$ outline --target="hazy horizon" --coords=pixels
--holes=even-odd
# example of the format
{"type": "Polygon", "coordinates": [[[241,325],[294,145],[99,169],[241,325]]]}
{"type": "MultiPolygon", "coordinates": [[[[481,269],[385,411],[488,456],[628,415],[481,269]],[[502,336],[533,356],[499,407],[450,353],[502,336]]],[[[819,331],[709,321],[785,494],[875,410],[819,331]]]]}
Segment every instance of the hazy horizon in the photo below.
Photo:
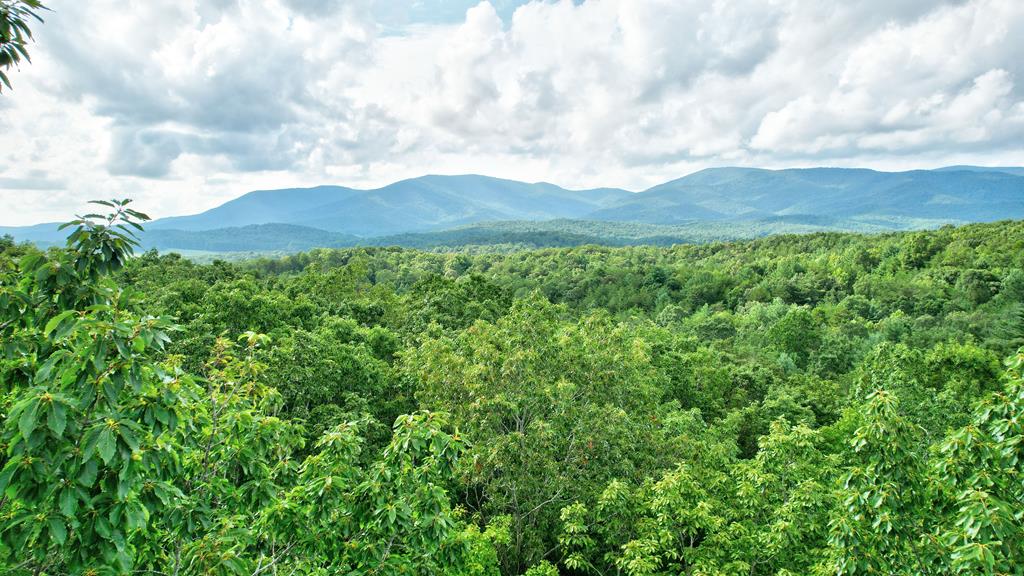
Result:
{"type": "MultiPolygon", "coordinates": [[[[519,182],[523,181],[484,174],[464,173],[439,174],[422,174],[385,183],[379,186],[350,186],[340,183],[323,183],[273,189],[264,189],[244,190],[216,205],[201,209],[187,209],[182,213],[151,215],[154,220],[199,214],[216,207],[240,198],[252,192],[271,192],[292,189],[310,189],[326,187],[348,188],[356,190],[369,191],[375,190],[406,181],[430,177],[474,177],[491,178],[519,182]]],[[[895,173],[904,172],[945,170],[959,168],[983,168],[993,171],[1010,168],[1024,170],[1024,166],[949,165],[923,168],[909,168],[902,170],[881,170],[859,166],[810,166],[779,168],[766,168],[754,166],[717,166],[698,169],[667,181],[655,183],[654,186],[695,174],[708,170],[737,168],[776,171],[810,169],[865,169],[881,172],[895,173]]],[[[29,227],[38,225],[57,224],[64,222],[74,214],[89,210],[89,200],[83,199],[81,207],[76,211],[67,211],[68,217],[63,220],[42,221],[23,224],[10,224],[0,221],[0,228],[17,227],[29,227]]],[[[582,191],[589,188],[564,186],[557,182],[539,180],[523,183],[532,184],[552,184],[571,191],[582,191]]],[[[597,185],[589,189],[606,188],[615,189],[636,194],[646,191],[650,188],[638,189],[630,189],[622,187],[597,185]]]]}

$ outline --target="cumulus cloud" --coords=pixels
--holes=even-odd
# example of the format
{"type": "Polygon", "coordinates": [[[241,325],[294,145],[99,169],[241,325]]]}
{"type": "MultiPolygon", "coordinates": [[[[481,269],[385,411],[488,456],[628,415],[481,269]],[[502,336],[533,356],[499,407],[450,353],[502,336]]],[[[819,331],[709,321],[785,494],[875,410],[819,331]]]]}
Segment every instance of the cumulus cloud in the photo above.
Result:
{"type": "Polygon", "coordinates": [[[33,65],[18,73],[14,92],[0,96],[0,225],[63,216],[69,206],[95,196],[132,195],[158,215],[195,212],[253,188],[317,184],[376,185],[422,173],[473,172],[574,186],[615,185],[637,189],[710,165],[864,165],[885,168],[925,167],[945,163],[1019,163],[1024,144],[1024,5],[1018,0],[868,0],[864,1],[764,0],[457,0],[155,0],[125,4],[116,0],[93,0],[59,4],[40,29],[33,65]],[[67,185],[27,204],[25,190],[43,190],[28,174],[67,185]]]}
{"type": "Polygon", "coordinates": [[[827,152],[833,156],[871,151],[905,154],[940,149],[950,153],[974,149],[1001,150],[1024,134],[1020,113],[1024,93],[1019,84],[1024,75],[1021,59],[1010,56],[1024,47],[1012,30],[1024,30],[1024,6],[1013,1],[971,2],[940,7],[909,23],[889,23],[852,44],[835,66],[836,81],[810,83],[807,91],[764,115],[750,146],[770,152],[827,152]]]}

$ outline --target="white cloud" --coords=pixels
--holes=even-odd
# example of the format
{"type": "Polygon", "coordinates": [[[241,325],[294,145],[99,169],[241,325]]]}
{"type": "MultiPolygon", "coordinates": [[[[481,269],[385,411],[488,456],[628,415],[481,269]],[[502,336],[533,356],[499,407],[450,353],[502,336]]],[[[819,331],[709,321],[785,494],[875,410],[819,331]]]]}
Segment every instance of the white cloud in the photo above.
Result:
{"type": "Polygon", "coordinates": [[[1024,48],[1014,30],[1024,30],[1024,6],[1014,0],[993,0],[940,7],[911,22],[892,22],[856,41],[841,56],[833,70],[838,74],[834,82],[811,78],[807,90],[764,116],[751,143],[752,147],[772,152],[826,152],[833,156],[854,155],[866,152],[886,152],[906,155],[925,150],[942,150],[950,154],[978,149],[996,151],[1024,143],[1024,127],[1017,111],[1024,98],[1019,82],[1024,81],[1024,69],[1019,58],[1012,56],[1024,48]]]}
{"type": "Polygon", "coordinates": [[[473,172],[574,186],[615,185],[637,189],[710,165],[865,165],[891,169],[959,162],[1020,164],[1024,150],[1024,4],[1017,0],[874,0],[859,2],[804,0],[620,0],[495,2],[244,0],[89,0],[54,3],[39,34],[33,64],[14,74],[15,90],[0,97],[0,225],[64,218],[91,197],[131,196],[156,216],[196,212],[251,189],[314,184],[376,185],[419,174],[473,172]]]}

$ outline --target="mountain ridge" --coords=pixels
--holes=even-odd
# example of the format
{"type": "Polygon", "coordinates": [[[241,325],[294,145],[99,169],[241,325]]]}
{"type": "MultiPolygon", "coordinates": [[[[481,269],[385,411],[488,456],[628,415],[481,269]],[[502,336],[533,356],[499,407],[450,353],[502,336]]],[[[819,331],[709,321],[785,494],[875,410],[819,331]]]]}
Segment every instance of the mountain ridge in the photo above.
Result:
{"type": "Polygon", "coordinates": [[[478,175],[429,175],[401,180],[379,188],[361,189],[333,186],[285,189],[278,191],[254,191],[200,214],[161,219],[152,223],[150,227],[198,231],[233,226],[273,223],[292,224],[362,236],[382,235],[451,227],[487,220],[543,219],[579,215],[632,193],[616,189],[570,190],[548,183],[530,183],[478,175]]]}
{"type": "MultiPolygon", "coordinates": [[[[686,238],[701,221],[711,230],[718,221],[720,229],[743,230],[742,222],[750,223],[751,230],[791,231],[826,218],[836,230],[862,229],[869,222],[880,230],[1024,218],[1024,168],[952,166],[931,170],[885,172],[862,168],[807,168],[774,170],[743,167],[708,168],[634,193],[620,188],[567,189],[547,182],[530,183],[478,175],[430,175],[405,179],[372,190],[329,185],[312,187],[252,191],[209,210],[192,215],[163,218],[148,224],[144,245],[165,249],[190,249],[194,245],[243,246],[290,250],[376,242],[383,238],[444,232],[494,222],[592,221],[689,227],[686,238]]],[[[45,245],[64,239],[52,223],[27,227],[0,227],[0,233],[45,245]]],[[[437,236],[467,238],[466,232],[437,236]]],[[[536,233],[551,236],[555,231],[547,228],[536,233]]],[[[501,230],[503,237],[512,237],[510,230],[501,230]]]]}

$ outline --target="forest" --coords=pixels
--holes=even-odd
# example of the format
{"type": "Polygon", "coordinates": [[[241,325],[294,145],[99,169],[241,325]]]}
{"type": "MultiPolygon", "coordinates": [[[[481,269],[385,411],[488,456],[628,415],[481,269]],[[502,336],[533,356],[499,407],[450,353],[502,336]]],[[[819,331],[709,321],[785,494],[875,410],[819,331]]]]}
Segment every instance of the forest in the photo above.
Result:
{"type": "Polygon", "coordinates": [[[67,246],[43,250],[5,238],[0,243],[0,494],[0,566],[11,575],[325,575],[329,574],[582,575],[1022,574],[1024,565],[1024,222],[1012,221],[883,234],[820,233],[693,245],[430,251],[390,247],[320,249],[278,258],[197,264],[176,254],[136,251],[133,239],[147,218],[125,201],[112,201],[69,224],[67,246]]]}

